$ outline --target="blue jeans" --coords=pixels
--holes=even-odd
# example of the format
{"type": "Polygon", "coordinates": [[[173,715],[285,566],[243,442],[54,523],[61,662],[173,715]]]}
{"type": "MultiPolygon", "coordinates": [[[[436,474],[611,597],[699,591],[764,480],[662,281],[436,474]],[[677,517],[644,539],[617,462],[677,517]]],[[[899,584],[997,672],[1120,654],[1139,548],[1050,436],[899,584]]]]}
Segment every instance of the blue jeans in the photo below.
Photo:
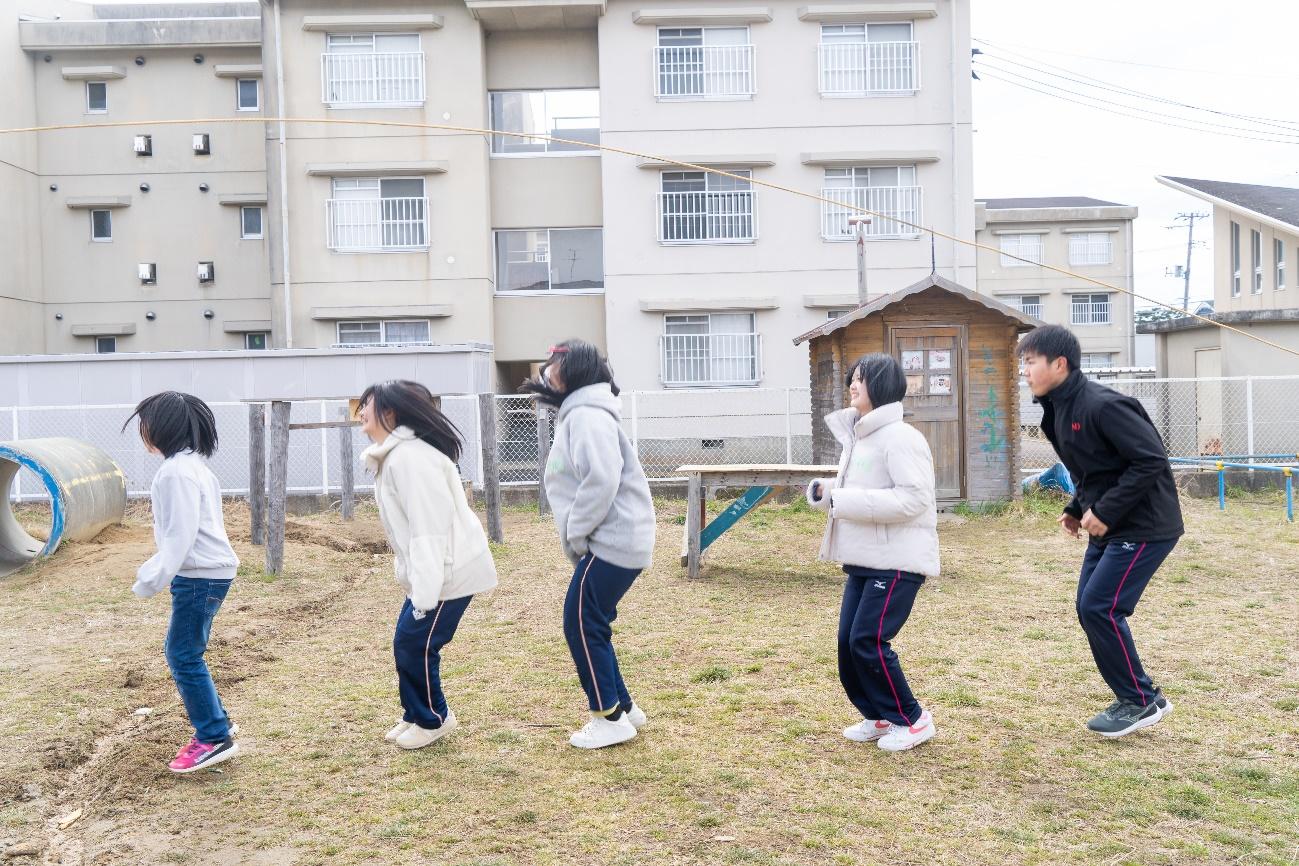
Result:
{"type": "Polygon", "coordinates": [[[577,565],[565,599],[563,618],[564,633],[591,711],[597,713],[607,713],[622,704],[629,706],[631,699],[623,680],[612,644],[612,624],[617,616],[617,605],[642,570],[622,568],[603,561],[588,552],[577,565]]]}
{"type": "Polygon", "coordinates": [[[210,635],[212,622],[227,595],[232,581],[224,580],[194,579],[176,575],[171,584],[172,614],[164,647],[166,659],[198,741],[208,744],[220,743],[229,736],[229,720],[219,698],[204,657],[210,635]]]}

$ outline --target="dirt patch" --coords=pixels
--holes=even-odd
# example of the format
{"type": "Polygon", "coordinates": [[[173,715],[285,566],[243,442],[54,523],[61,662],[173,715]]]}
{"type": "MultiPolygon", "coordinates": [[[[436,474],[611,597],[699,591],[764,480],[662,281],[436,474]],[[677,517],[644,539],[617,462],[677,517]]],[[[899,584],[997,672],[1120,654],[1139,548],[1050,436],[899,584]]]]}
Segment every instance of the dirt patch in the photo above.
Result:
{"type": "Polygon", "coordinates": [[[287,520],[285,530],[286,540],[325,547],[345,553],[363,553],[380,554],[389,552],[388,542],[381,528],[373,524],[355,523],[341,523],[325,527],[319,525],[292,520],[287,520]]]}

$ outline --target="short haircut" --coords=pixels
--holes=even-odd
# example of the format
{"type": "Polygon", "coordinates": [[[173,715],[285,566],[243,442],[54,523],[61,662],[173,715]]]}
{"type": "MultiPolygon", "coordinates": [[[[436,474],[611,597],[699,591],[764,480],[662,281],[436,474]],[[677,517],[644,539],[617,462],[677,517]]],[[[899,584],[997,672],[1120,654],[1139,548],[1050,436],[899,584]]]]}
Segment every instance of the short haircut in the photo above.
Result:
{"type": "Polygon", "coordinates": [[[1081,363],[1081,348],[1077,337],[1068,329],[1059,325],[1044,325],[1036,328],[1023,337],[1017,348],[1017,354],[1021,357],[1028,354],[1038,355],[1046,358],[1048,362],[1053,362],[1056,358],[1065,357],[1069,371],[1079,370],[1081,363]]]}
{"type": "Polygon", "coordinates": [[[146,398],[139,403],[123,425],[123,431],[131,420],[138,418],[140,438],[168,458],[182,452],[190,451],[209,458],[217,451],[218,439],[215,418],[210,408],[204,401],[190,394],[173,391],[165,391],[146,398]]]}
{"type": "Polygon", "coordinates": [[[845,380],[845,386],[850,385],[856,373],[864,384],[872,407],[877,408],[890,403],[900,402],[906,395],[907,387],[906,378],[899,363],[890,354],[874,353],[861,357],[849,370],[845,380]]]}
{"type": "Polygon", "coordinates": [[[537,378],[528,380],[520,387],[520,391],[535,394],[540,401],[558,407],[573,392],[593,384],[607,383],[615,396],[619,394],[619,389],[614,380],[610,364],[595,345],[581,339],[568,339],[551,348],[549,357],[537,378]],[[563,384],[562,392],[552,388],[546,380],[545,369],[557,364],[563,384]]]}
{"type": "Polygon", "coordinates": [[[370,402],[373,416],[384,429],[391,433],[385,422],[388,412],[393,414],[394,427],[406,426],[420,439],[440,451],[453,462],[458,462],[462,449],[462,437],[457,427],[439,409],[435,397],[425,385],[409,380],[391,380],[372,385],[365,390],[359,400],[360,406],[370,402]]]}

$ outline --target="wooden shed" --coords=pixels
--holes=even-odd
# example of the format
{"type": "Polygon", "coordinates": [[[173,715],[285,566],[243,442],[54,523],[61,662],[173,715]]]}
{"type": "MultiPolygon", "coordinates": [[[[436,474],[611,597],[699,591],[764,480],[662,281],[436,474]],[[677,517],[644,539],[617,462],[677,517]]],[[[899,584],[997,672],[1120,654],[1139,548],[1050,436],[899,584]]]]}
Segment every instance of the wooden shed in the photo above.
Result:
{"type": "Polygon", "coordinates": [[[837,463],[839,448],[822,420],[826,414],[849,405],[843,377],[857,358],[872,352],[890,353],[901,363],[909,384],[904,404],[906,420],[925,434],[934,455],[938,503],[987,502],[1016,497],[1020,489],[1017,471],[1020,443],[1017,343],[1020,335],[1042,323],[992,299],[933,274],[909,287],[871,301],[795,339],[796,345],[809,341],[814,463],[837,463]]]}

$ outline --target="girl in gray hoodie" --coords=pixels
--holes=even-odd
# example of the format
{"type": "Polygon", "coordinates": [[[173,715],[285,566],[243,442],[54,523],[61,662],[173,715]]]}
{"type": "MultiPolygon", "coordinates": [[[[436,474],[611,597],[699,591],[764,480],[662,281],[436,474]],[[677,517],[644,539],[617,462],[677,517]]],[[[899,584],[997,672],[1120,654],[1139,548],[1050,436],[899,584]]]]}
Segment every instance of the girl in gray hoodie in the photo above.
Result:
{"type": "Polygon", "coordinates": [[[557,425],[544,480],[564,552],[575,567],[564,605],[564,632],[593,718],[569,739],[573,746],[592,750],[634,739],[647,716],[632,700],[622,678],[611,641],[618,603],[644,568],[651,564],[655,533],[655,518],[648,483],[636,453],[620,424],[621,401],[608,364],[594,345],[580,340],[568,340],[554,347],[536,379],[526,382],[521,390],[536,394],[540,401],[559,408],[557,425]]]}

